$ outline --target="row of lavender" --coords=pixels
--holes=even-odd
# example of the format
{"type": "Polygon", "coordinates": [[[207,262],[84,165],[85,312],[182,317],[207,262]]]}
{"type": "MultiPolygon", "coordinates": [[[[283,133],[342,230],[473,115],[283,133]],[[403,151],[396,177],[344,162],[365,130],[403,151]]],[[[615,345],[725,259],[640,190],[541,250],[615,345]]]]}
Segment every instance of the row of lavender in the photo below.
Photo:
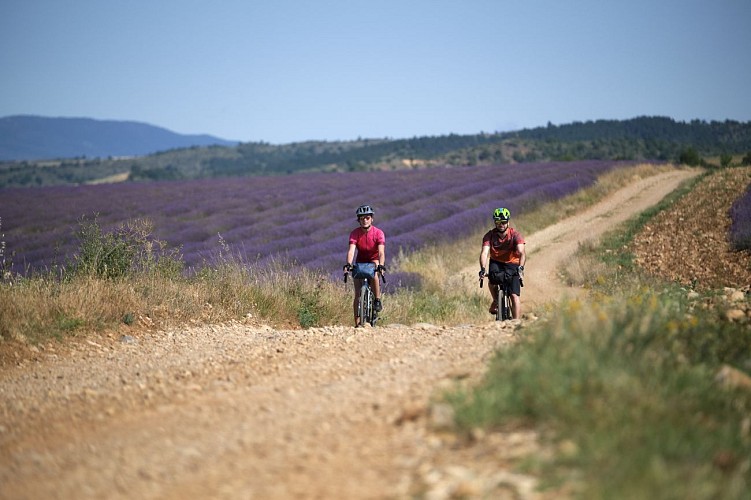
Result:
{"type": "Polygon", "coordinates": [[[262,263],[270,259],[286,258],[308,267],[330,271],[341,268],[346,252],[348,234],[356,225],[354,210],[361,204],[371,204],[376,212],[375,223],[386,232],[388,252],[393,255],[400,249],[411,251],[424,245],[469,235],[479,227],[492,225],[490,215],[493,208],[506,205],[515,215],[550,200],[558,199],[594,182],[596,177],[609,170],[632,164],[628,162],[589,161],[583,162],[553,163],[354,173],[320,173],[273,177],[252,177],[152,183],[141,183],[0,190],[0,208],[7,244],[6,255],[14,254],[13,263],[15,272],[45,269],[56,263],[64,263],[75,251],[77,243],[75,236],[81,217],[98,214],[99,224],[106,230],[128,220],[148,217],[155,225],[155,237],[181,249],[187,265],[194,269],[212,261],[223,244],[229,245],[234,254],[249,263],[262,263]]]}

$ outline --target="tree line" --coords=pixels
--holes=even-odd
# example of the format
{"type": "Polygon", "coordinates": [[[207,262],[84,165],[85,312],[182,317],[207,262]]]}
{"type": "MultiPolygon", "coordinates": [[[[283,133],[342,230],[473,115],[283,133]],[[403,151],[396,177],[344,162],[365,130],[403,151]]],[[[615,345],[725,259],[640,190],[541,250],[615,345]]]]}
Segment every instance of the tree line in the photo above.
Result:
{"type": "Polygon", "coordinates": [[[117,174],[126,175],[130,181],[152,181],[230,176],[277,175],[314,171],[356,171],[429,167],[441,165],[476,165],[596,159],[605,160],[649,160],[678,162],[693,165],[730,166],[736,157],[751,165],[751,122],[695,120],[684,122],[665,117],[644,117],[625,120],[601,120],[546,126],[510,132],[462,135],[454,134],[396,139],[385,138],[348,141],[311,141],[279,145],[260,142],[249,142],[230,147],[216,146],[183,148],[130,159],[80,159],[41,164],[30,162],[6,162],[0,165],[0,187],[81,184],[117,174]]]}

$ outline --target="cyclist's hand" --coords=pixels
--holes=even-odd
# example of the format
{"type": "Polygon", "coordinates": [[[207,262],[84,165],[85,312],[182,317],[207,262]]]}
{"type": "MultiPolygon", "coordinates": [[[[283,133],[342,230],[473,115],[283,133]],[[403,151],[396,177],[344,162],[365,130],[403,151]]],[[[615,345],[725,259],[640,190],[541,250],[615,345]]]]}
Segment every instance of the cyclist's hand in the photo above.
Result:
{"type": "Polygon", "coordinates": [[[352,264],[348,263],[343,266],[343,271],[346,272],[350,272],[352,269],[353,268],[352,264]]]}
{"type": "Polygon", "coordinates": [[[484,277],[486,274],[486,269],[483,267],[482,266],[480,272],[479,270],[479,275],[480,279],[484,278],[484,277]]]}
{"type": "Polygon", "coordinates": [[[382,265],[379,264],[376,269],[376,272],[381,273],[383,273],[382,274],[386,272],[386,267],[382,265]]]}
{"type": "Polygon", "coordinates": [[[519,273],[520,280],[523,280],[524,276],[524,266],[519,266],[518,271],[518,275],[519,273]]]}

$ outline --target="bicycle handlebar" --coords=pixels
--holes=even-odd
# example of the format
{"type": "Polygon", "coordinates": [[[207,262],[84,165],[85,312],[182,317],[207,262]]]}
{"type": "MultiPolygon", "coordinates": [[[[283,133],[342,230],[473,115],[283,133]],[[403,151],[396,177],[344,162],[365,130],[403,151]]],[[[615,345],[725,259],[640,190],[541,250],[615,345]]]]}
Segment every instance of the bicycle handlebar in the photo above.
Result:
{"type": "MultiPolygon", "coordinates": [[[[382,271],[378,271],[377,273],[383,283],[386,283],[385,275],[382,271]]],[[[351,269],[350,271],[345,271],[344,274],[344,282],[347,283],[348,277],[351,273],[351,269]]]]}
{"type": "MultiPolygon", "coordinates": [[[[520,283],[520,287],[524,287],[523,279],[519,273],[518,271],[512,275],[507,275],[510,277],[508,278],[518,275],[520,283]]],[[[483,284],[485,276],[487,276],[487,274],[479,277],[479,284],[480,288],[483,288],[483,284]]]]}

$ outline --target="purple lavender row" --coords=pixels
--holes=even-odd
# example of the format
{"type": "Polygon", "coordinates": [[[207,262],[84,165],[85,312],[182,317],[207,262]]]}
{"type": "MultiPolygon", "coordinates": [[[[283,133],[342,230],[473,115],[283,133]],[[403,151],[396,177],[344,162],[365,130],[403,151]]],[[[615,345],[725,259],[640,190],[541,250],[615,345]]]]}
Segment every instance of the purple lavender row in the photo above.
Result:
{"type": "Polygon", "coordinates": [[[611,169],[633,164],[629,162],[588,161],[582,162],[533,164],[354,173],[321,173],[274,177],[256,177],[166,182],[14,189],[0,190],[0,208],[7,245],[6,255],[14,254],[13,263],[15,272],[47,269],[54,263],[63,264],[72,257],[77,247],[75,236],[81,217],[98,213],[99,224],[105,231],[134,218],[149,218],[155,225],[155,237],[181,249],[188,267],[199,267],[213,261],[220,251],[220,237],[238,257],[249,263],[258,263],[281,257],[292,259],[311,268],[326,270],[339,268],[349,231],[355,226],[353,208],[364,203],[371,203],[377,210],[376,223],[386,231],[389,251],[393,255],[401,248],[408,252],[425,245],[465,236],[487,223],[487,215],[495,206],[504,205],[519,213],[546,201],[555,200],[593,183],[597,176],[611,169]]]}

